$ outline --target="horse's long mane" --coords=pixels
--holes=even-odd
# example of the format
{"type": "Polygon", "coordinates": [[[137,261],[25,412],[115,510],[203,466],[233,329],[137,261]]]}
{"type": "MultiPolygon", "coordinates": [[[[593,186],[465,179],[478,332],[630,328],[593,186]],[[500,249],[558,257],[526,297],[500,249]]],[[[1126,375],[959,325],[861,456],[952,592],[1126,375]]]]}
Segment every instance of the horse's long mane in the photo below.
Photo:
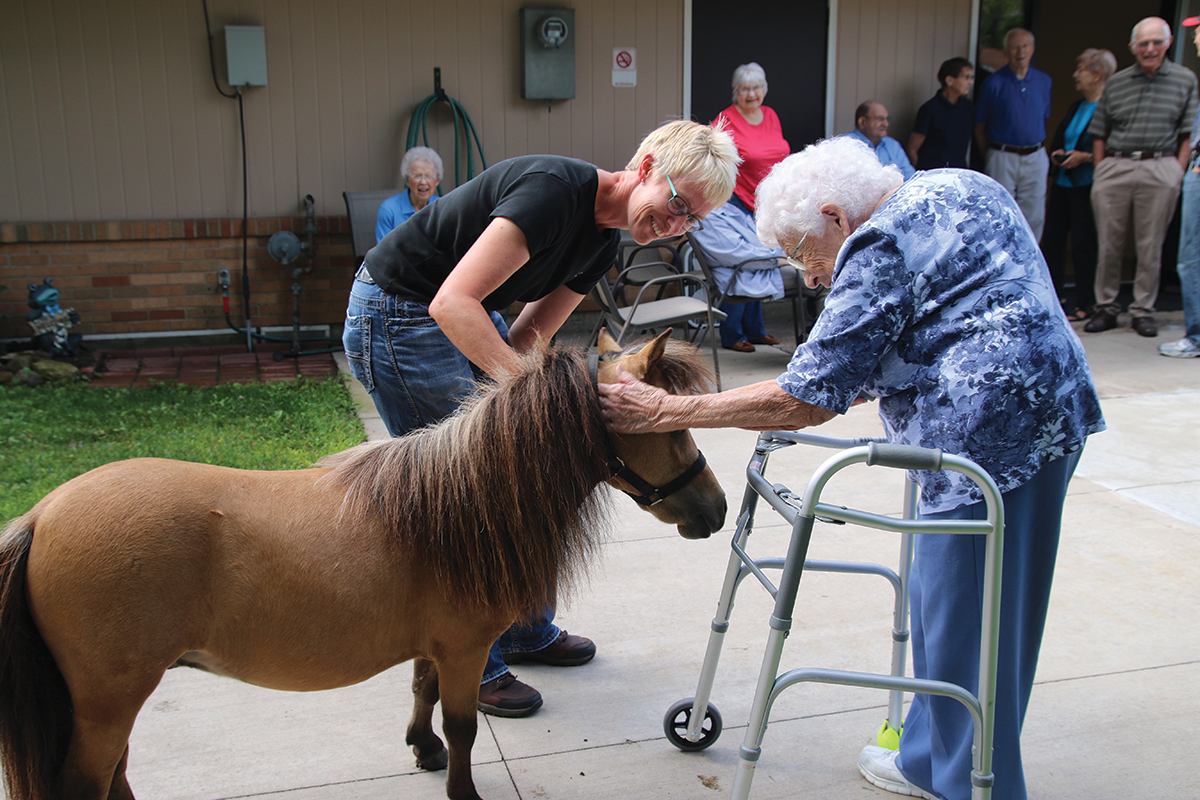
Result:
{"type": "Polygon", "coordinates": [[[368,511],[381,516],[407,554],[425,558],[453,599],[509,610],[516,619],[553,601],[560,581],[566,585],[596,549],[607,494],[592,491],[609,476],[607,435],[598,400],[581,353],[543,345],[526,358],[521,372],[498,383],[486,383],[448,419],[400,438],[365,444],[323,459],[318,465],[334,468],[326,479],[347,485],[347,517],[368,511]]]}
{"type": "MultiPolygon", "coordinates": [[[[406,553],[425,559],[453,600],[504,609],[517,619],[541,608],[579,577],[601,541],[601,522],[606,516],[609,494],[595,488],[611,476],[609,442],[597,394],[587,370],[585,352],[542,343],[524,357],[521,371],[497,383],[485,383],[448,419],[399,438],[365,444],[325,458],[317,465],[333,468],[325,480],[346,485],[345,516],[380,515],[406,553]]],[[[655,382],[673,392],[706,390],[709,372],[691,347],[672,341],[655,369],[655,382]]]]}

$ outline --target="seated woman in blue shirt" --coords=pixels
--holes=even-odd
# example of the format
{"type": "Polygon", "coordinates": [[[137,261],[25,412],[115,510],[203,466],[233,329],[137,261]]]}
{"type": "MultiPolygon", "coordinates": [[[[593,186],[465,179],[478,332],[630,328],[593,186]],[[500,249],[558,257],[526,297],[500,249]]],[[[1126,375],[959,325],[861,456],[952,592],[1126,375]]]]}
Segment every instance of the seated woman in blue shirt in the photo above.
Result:
{"type": "Polygon", "coordinates": [[[419,146],[408,149],[401,160],[400,175],[408,190],[385,200],[381,205],[377,216],[376,235],[377,243],[394,228],[408,219],[427,205],[440,198],[435,192],[444,174],[443,163],[437,152],[427,147],[419,146]]]}

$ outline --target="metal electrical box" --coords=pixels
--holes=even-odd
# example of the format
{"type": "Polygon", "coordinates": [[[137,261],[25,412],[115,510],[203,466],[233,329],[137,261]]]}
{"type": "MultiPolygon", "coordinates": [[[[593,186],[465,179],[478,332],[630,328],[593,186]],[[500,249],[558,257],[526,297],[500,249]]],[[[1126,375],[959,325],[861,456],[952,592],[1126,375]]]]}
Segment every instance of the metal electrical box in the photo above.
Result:
{"type": "Polygon", "coordinates": [[[576,35],[574,10],[561,8],[520,8],[522,72],[521,98],[526,99],[571,99],[575,97],[575,43],[576,35]]]}
{"type": "Polygon", "coordinates": [[[229,85],[234,87],[245,86],[267,86],[267,67],[265,51],[265,29],[260,26],[225,26],[225,38],[229,85]]]}

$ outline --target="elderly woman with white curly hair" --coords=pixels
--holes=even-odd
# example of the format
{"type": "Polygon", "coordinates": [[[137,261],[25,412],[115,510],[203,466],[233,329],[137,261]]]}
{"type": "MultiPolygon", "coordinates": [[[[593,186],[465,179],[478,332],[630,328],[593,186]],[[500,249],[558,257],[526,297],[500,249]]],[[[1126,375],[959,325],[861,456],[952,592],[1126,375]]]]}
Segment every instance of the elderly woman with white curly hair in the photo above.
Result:
{"type": "MultiPolygon", "coordinates": [[[[757,230],[764,243],[780,245],[811,285],[830,286],[824,311],[780,378],[713,395],[674,397],[623,375],[620,383],[600,386],[609,426],[620,432],[735,426],[756,429],[793,429],[819,424],[847,411],[862,394],[876,399],[888,440],[942,450],[972,459],[989,472],[1003,493],[1006,523],[994,756],[994,799],[1026,798],[1019,741],[1045,622],[1066,490],[1088,436],[1105,428],[1082,345],[1061,311],[1047,267],[1016,203],[998,183],[978,173],[953,168],[922,172],[904,184],[896,167],[883,167],[866,146],[840,137],[819,143],[781,162],[760,185],[757,194],[757,230]]],[[[911,618],[914,674],[976,689],[984,561],[982,536],[920,536],[916,544],[911,586],[911,618]]],[[[972,721],[955,699],[917,695],[906,718],[898,752],[871,745],[859,755],[858,768],[871,783],[898,794],[954,800],[970,798],[972,721]]],[[[986,511],[976,488],[956,473],[920,472],[921,516],[983,520],[986,511]]]]}

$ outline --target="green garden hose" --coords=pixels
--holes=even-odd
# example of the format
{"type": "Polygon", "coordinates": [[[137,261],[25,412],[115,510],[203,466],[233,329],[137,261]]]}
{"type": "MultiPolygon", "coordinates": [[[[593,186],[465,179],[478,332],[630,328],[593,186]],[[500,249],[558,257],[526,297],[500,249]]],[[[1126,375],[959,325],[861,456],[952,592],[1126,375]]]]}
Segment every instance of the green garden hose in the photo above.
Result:
{"type": "Polygon", "coordinates": [[[426,127],[428,110],[437,102],[447,102],[451,107],[454,122],[455,166],[455,186],[461,185],[460,164],[460,117],[462,137],[466,144],[466,179],[469,180],[475,176],[474,161],[471,150],[471,141],[473,137],[478,152],[482,170],[487,168],[481,143],[472,121],[466,111],[460,103],[447,95],[441,87],[440,68],[434,67],[435,91],[417,106],[409,125],[406,142],[406,150],[418,145],[418,131],[423,139],[422,144],[427,147],[429,143],[426,127]]]}

